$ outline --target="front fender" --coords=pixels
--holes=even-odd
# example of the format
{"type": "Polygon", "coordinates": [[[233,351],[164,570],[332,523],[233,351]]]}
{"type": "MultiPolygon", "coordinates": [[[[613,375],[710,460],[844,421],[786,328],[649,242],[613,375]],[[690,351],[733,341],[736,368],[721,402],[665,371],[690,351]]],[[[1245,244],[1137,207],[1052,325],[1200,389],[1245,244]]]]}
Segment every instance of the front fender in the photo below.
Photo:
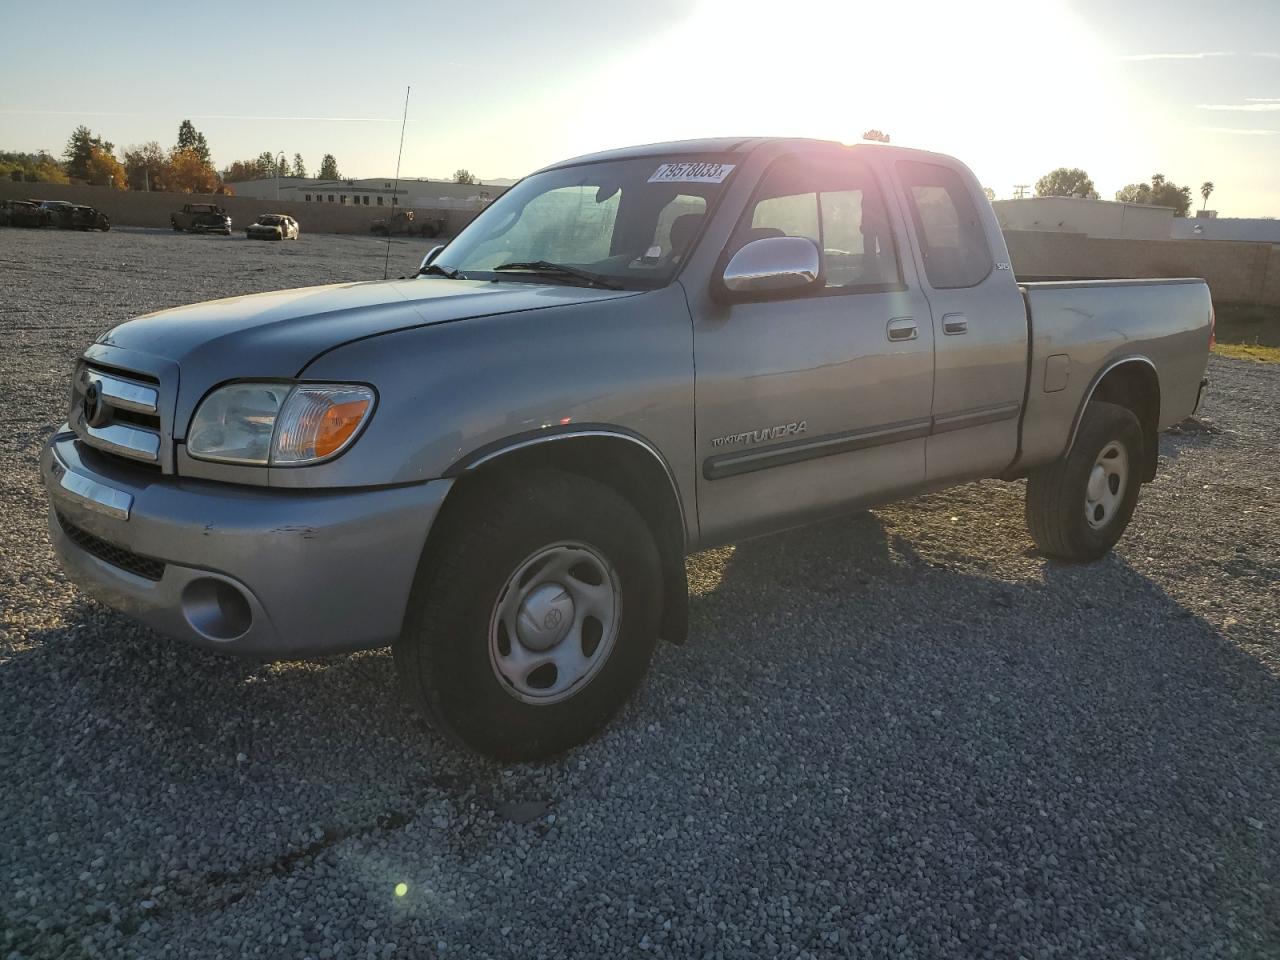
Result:
{"type": "MultiPolygon", "coordinates": [[[[674,286],[606,301],[571,304],[449,322],[369,337],[328,351],[302,370],[303,379],[369,381],[379,390],[379,408],[359,441],[336,461],[301,471],[296,486],[345,486],[410,483],[446,476],[452,466],[486,448],[563,428],[604,424],[646,438],[669,466],[683,504],[694,504],[692,323],[682,292],[674,286]]],[[[290,484],[290,473],[279,471],[281,484],[290,484]]]]}

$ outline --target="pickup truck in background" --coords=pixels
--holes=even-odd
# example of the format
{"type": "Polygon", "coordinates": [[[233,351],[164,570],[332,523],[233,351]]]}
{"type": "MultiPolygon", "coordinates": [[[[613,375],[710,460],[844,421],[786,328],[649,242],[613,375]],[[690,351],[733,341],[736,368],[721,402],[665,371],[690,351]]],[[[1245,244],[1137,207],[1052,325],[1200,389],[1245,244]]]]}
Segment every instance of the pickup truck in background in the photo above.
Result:
{"type": "Polygon", "coordinates": [[[391,644],[403,686],[436,723],[476,749],[506,759],[553,755],[596,733],[641,682],[658,637],[682,643],[687,625],[686,553],[981,478],[1026,479],[1026,524],[1043,554],[1081,562],[1101,557],[1120,537],[1157,465],[1158,433],[1194,413],[1214,324],[1207,285],[1195,279],[1017,284],[995,216],[968,168],[946,156],[894,147],[785,139],[723,139],[642,146],[570,160],[532,174],[493,203],[448,245],[430,251],[416,277],[282,291],[162,311],[118,324],[85,349],[74,373],[69,417],[41,457],[53,540],[66,571],[90,592],[174,638],[220,650],[283,659],[391,644]]]}
{"type": "Polygon", "coordinates": [[[185,204],[180,211],[171,213],[170,218],[172,230],[180,232],[184,231],[198,233],[221,233],[230,237],[232,221],[225,209],[214,204],[185,204]]]}

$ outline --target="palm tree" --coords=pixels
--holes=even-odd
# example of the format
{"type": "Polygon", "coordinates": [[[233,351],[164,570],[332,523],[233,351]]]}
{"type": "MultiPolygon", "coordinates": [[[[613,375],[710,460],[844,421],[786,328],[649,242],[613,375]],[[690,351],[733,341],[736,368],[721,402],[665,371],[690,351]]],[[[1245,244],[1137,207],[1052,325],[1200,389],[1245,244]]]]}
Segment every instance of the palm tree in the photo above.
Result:
{"type": "Polygon", "coordinates": [[[1203,199],[1202,212],[1207,206],[1207,202],[1209,197],[1216,187],[1212,181],[1205,181],[1200,188],[1200,194],[1203,199]]]}

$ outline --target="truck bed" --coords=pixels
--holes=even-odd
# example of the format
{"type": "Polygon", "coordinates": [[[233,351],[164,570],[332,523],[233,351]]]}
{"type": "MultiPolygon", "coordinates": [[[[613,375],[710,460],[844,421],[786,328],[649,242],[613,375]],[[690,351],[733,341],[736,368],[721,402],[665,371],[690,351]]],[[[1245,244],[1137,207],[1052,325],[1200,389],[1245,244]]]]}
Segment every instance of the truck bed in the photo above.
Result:
{"type": "Polygon", "coordinates": [[[1159,429],[1164,429],[1190,416],[1195,408],[1206,362],[1213,311],[1206,282],[1197,278],[1170,279],[1098,280],[1020,282],[1029,324],[1029,370],[1019,470],[1055,460],[1070,443],[1082,406],[1095,383],[1112,367],[1129,359],[1151,364],[1160,384],[1159,429]]]}

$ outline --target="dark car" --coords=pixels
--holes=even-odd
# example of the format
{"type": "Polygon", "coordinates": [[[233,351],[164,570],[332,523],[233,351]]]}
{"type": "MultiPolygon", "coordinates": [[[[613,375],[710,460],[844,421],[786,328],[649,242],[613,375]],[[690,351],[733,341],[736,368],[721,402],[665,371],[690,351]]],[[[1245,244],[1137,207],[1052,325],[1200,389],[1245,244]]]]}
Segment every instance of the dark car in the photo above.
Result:
{"type": "Polygon", "coordinates": [[[375,235],[384,236],[401,235],[434,238],[445,230],[446,222],[443,218],[416,218],[413,210],[402,210],[396,212],[389,217],[374,219],[369,230],[375,235]]]}
{"type": "Polygon", "coordinates": [[[223,207],[208,203],[184,204],[181,210],[170,214],[171,228],[176,231],[188,231],[198,233],[221,233],[230,237],[232,220],[223,207]]]}
{"type": "Polygon", "coordinates": [[[108,217],[93,207],[62,201],[40,201],[40,207],[50,215],[51,224],[59,229],[90,230],[108,231],[111,225],[108,217]]]}
{"type": "Polygon", "coordinates": [[[51,215],[49,211],[43,208],[38,201],[19,201],[6,201],[0,205],[0,224],[9,226],[28,227],[43,227],[51,224],[51,215]]]}

